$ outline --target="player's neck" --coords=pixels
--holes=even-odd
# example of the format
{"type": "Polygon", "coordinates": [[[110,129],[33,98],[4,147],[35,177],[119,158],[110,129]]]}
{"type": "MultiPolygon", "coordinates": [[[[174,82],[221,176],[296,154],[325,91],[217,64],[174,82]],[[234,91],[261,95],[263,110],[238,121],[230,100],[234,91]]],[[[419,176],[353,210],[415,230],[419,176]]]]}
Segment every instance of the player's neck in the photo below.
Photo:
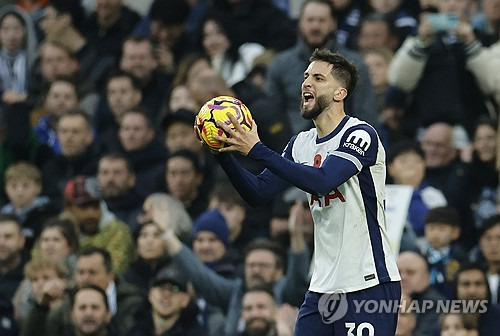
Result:
{"type": "Polygon", "coordinates": [[[340,123],[345,116],[346,115],[344,111],[343,106],[337,106],[327,110],[322,113],[313,121],[317,130],[318,138],[322,138],[330,134],[340,123]]]}

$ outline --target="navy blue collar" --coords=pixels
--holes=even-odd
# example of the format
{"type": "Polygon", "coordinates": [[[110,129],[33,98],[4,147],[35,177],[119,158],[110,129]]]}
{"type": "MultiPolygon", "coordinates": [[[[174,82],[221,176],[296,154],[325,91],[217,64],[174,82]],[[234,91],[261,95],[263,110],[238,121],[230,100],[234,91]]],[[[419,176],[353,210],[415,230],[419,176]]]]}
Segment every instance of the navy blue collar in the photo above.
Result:
{"type": "Polygon", "coordinates": [[[340,123],[331,133],[326,136],[322,138],[316,138],[316,144],[324,143],[325,142],[331,139],[336,135],[337,135],[347,122],[348,121],[350,117],[347,115],[346,114],[340,123]]]}

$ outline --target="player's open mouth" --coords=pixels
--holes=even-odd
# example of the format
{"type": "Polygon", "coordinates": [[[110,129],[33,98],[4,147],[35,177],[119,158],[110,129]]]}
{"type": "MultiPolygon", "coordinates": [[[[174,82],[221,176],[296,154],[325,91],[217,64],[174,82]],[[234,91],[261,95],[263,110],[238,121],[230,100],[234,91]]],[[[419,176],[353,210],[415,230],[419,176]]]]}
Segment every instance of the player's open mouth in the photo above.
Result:
{"type": "Polygon", "coordinates": [[[308,92],[304,92],[303,95],[303,101],[304,105],[309,105],[309,104],[314,102],[314,95],[312,93],[308,92]]]}

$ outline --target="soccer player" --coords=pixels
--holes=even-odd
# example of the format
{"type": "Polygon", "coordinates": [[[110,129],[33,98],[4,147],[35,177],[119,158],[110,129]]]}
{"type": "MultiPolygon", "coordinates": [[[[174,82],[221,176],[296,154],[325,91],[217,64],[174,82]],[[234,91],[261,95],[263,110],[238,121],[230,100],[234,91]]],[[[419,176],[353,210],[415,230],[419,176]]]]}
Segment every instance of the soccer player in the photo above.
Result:
{"type": "Polygon", "coordinates": [[[397,311],[388,314],[356,312],[354,301],[369,300],[397,302],[401,297],[400,278],[395,261],[390,249],[386,231],[386,221],[384,209],[385,187],[385,152],[375,129],[364,121],[345,115],[344,102],[354,90],[358,77],[358,70],[342,56],[324,49],[313,51],[302,85],[301,116],[312,121],[316,127],[293,136],[281,156],[260,142],[256,124],[248,132],[243,129],[232,115],[227,113],[234,126],[234,130],[222,123],[217,124],[231,136],[227,138],[215,137],[227,144],[216,157],[230,179],[245,200],[254,205],[265,203],[292,184],[306,192],[315,225],[315,251],[313,261],[313,275],[297,320],[295,335],[394,335],[397,322],[397,311]],[[229,152],[238,152],[268,167],[256,176],[243,169],[229,152]]]}

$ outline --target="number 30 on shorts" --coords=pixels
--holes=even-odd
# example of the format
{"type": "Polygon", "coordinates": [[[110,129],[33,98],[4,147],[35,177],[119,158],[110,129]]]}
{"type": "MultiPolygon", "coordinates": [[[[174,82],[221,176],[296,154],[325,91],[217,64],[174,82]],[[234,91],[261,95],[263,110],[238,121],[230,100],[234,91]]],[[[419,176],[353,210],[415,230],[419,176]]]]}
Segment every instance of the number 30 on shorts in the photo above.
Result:
{"type": "Polygon", "coordinates": [[[362,333],[364,332],[362,331],[367,330],[368,332],[367,336],[373,336],[375,335],[375,331],[373,325],[367,322],[360,323],[357,327],[354,322],[347,322],[346,321],[345,326],[347,330],[347,336],[361,336],[366,335],[362,333]]]}

